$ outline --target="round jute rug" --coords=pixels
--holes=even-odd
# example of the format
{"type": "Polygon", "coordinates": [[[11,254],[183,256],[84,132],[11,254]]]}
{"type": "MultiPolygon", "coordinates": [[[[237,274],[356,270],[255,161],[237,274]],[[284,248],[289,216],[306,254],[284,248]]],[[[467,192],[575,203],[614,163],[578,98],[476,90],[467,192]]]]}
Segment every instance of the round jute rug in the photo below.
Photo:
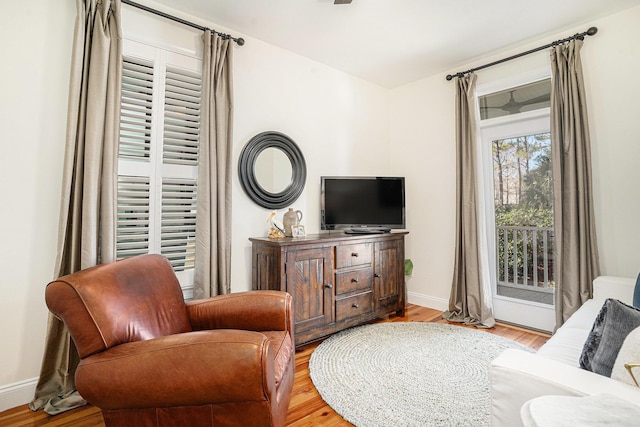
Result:
{"type": "Polygon", "coordinates": [[[489,365],[505,348],[518,348],[533,351],[527,347],[508,339],[478,330],[445,324],[417,322],[389,322],[356,327],[333,335],[318,346],[311,356],[309,364],[311,379],[325,402],[346,420],[359,427],[378,426],[489,426],[489,365]]]}

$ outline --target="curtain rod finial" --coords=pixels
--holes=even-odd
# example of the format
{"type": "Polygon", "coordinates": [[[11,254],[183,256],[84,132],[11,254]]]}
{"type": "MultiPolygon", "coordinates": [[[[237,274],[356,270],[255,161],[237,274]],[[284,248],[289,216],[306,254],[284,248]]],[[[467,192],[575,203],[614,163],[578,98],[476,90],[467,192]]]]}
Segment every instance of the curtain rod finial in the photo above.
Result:
{"type": "Polygon", "coordinates": [[[595,35],[598,31],[598,28],[596,27],[591,27],[586,31],[587,35],[591,36],[595,35]]]}
{"type": "Polygon", "coordinates": [[[447,81],[451,81],[454,77],[462,78],[467,74],[472,72],[475,70],[470,70],[463,72],[459,72],[455,74],[451,75],[452,74],[447,75],[446,78],[447,81]]]}
{"type": "Polygon", "coordinates": [[[239,46],[243,46],[245,44],[245,40],[242,38],[238,38],[236,41],[239,46]]]}

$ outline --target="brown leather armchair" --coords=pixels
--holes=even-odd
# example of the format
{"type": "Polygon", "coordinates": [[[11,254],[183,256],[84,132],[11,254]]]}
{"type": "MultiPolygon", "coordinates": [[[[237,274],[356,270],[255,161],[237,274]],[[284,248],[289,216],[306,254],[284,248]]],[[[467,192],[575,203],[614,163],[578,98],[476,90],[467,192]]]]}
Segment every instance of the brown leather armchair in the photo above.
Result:
{"type": "Polygon", "coordinates": [[[81,358],[75,377],[77,389],[86,400],[101,409],[106,426],[284,426],[294,378],[295,355],[292,303],[289,293],[274,291],[253,291],[229,294],[185,303],[180,286],[169,262],[160,255],[144,255],[90,268],[55,280],[46,288],[46,302],[51,312],[67,325],[81,358]]]}

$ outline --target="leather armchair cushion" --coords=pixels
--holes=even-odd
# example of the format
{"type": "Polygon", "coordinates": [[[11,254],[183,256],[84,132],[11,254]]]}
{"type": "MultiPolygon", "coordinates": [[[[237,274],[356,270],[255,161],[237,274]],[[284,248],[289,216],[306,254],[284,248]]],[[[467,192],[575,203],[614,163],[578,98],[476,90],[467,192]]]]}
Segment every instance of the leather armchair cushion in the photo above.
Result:
{"type": "MultiPolygon", "coordinates": [[[[273,333],[271,342],[263,333],[235,330],[217,330],[193,332],[124,344],[82,360],[76,372],[76,385],[81,395],[101,409],[117,409],[176,406],[192,406],[247,401],[263,401],[275,391],[275,357],[274,348],[279,338],[273,333]]],[[[293,355],[286,342],[280,345],[278,365],[282,363],[281,359],[293,355]]]]}

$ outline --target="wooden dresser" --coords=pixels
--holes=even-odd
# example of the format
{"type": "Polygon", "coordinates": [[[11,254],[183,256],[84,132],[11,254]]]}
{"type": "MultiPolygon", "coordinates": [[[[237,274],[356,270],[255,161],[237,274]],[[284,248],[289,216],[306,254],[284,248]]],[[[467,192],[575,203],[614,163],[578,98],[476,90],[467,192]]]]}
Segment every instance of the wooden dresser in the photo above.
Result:
{"type": "Polygon", "coordinates": [[[271,240],[267,238],[250,238],[252,245],[252,273],[254,289],[285,290],[292,295],[295,308],[295,335],[296,347],[342,330],[393,313],[399,316],[404,316],[406,302],[404,276],[404,238],[407,232],[398,232],[369,235],[348,235],[341,232],[334,232],[326,234],[311,235],[301,238],[286,238],[279,240],[271,240]]]}

